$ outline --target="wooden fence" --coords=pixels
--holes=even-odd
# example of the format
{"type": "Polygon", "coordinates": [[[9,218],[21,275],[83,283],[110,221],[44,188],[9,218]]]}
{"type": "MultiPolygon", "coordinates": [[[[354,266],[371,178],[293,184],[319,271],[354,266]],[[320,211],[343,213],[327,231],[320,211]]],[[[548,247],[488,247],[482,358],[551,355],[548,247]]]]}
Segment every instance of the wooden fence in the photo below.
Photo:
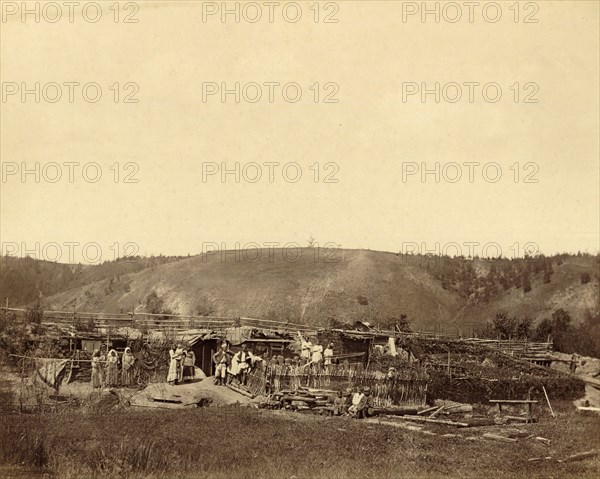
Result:
{"type": "MultiPolygon", "coordinates": [[[[142,313],[102,313],[57,311],[43,310],[42,325],[49,326],[54,325],[74,329],[78,327],[83,327],[90,330],[127,328],[140,329],[148,329],[158,331],[180,331],[192,329],[204,329],[221,332],[228,328],[239,326],[246,326],[274,332],[294,332],[299,331],[306,335],[315,333],[318,328],[295,323],[243,317],[204,316],[142,313]]],[[[16,308],[0,308],[4,311],[14,312],[18,319],[24,319],[28,310],[16,308]]]]}
{"type": "Polygon", "coordinates": [[[289,365],[270,364],[265,366],[260,366],[248,375],[248,388],[255,395],[259,394],[263,395],[284,390],[296,390],[300,387],[331,390],[345,390],[349,388],[354,391],[359,387],[370,386],[373,405],[385,407],[395,405],[425,405],[428,380],[426,373],[418,372],[413,370],[399,371],[391,378],[384,373],[366,370],[362,364],[339,365],[332,365],[315,370],[289,365]]]}
{"type": "Polygon", "coordinates": [[[493,340],[472,338],[467,340],[468,342],[497,349],[507,354],[518,357],[530,357],[545,356],[553,351],[553,342],[532,342],[524,340],[493,340]]]}
{"type": "MultiPolygon", "coordinates": [[[[154,314],[150,313],[97,313],[73,311],[54,311],[48,310],[43,312],[42,324],[46,326],[54,325],[75,331],[82,326],[87,330],[102,330],[124,328],[174,332],[192,329],[204,329],[222,333],[228,328],[239,326],[246,326],[260,329],[266,332],[283,332],[294,333],[299,331],[306,336],[313,336],[325,329],[294,323],[244,317],[232,317],[154,314]]],[[[532,357],[545,355],[553,350],[552,342],[539,343],[520,340],[497,340],[473,338],[461,338],[457,335],[445,335],[427,332],[405,332],[381,330],[352,331],[353,336],[361,336],[367,339],[375,336],[384,337],[413,337],[426,339],[459,340],[493,348],[514,356],[532,357]]],[[[24,319],[28,310],[16,308],[0,308],[0,310],[14,312],[18,319],[24,319]]]]}

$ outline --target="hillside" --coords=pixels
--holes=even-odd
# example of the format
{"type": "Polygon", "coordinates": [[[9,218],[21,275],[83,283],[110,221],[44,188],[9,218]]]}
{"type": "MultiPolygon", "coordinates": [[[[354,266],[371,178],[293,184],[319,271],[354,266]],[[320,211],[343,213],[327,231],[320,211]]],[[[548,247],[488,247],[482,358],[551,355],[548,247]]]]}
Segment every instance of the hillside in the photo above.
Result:
{"type": "Polygon", "coordinates": [[[114,281],[106,280],[47,297],[43,305],[47,308],[68,308],[75,301],[79,310],[117,311],[147,310],[149,293],[155,292],[164,310],[184,314],[205,314],[231,316],[248,316],[304,322],[310,324],[321,324],[330,319],[352,321],[357,319],[370,320],[380,317],[398,317],[401,313],[420,320],[438,315],[439,307],[450,314],[461,305],[461,299],[446,291],[429,275],[415,266],[399,261],[395,254],[347,250],[339,253],[337,262],[315,261],[312,250],[304,248],[296,261],[286,260],[281,250],[275,250],[271,261],[267,250],[262,250],[259,261],[238,260],[231,254],[222,261],[220,255],[198,256],[124,275],[114,281]]]}
{"type": "Polygon", "coordinates": [[[497,311],[507,311],[511,316],[532,318],[536,322],[551,315],[553,311],[561,308],[569,312],[576,322],[580,322],[583,318],[586,311],[595,312],[600,311],[598,271],[589,259],[572,256],[556,267],[549,283],[544,283],[542,276],[532,279],[532,290],[526,293],[520,288],[510,288],[487,304],[482,304],[468,311],[465,315],[466,321],[475,321],[480,317],[493,317],[497,311]],[[588,272],[594,279],[586,284],[581,284],[581,274],[588,272]]]}
{"type": "MultiPolygon", "coordinates": [[[[581,321],[587,311],[599,311],[598,278],[595,257],[564,257],[554,264],[550,282],[545,282],[542,273],[531,272],[531,291],[507,284],[506,289],[494,286],[492,296],[480,294],[490,276],[490,268],[469,264],[463,259],[450,259],[464,279],[441,280],[424,265],[422,256],[404,257],[391,253],[362,250],[341,250],[336,255],[336,262],[315,261],[313,249],[305,248],[296,261],[286,259],[282,251],[256,250],[236,259],[233,253],[225,255],[200,255],[117,275],[58,293],[44,299],[44,307],[48,309],[71,309],[75,303],[77,310],[110,312],[141,311],[267,318],[325,325],[331,320],[350,322],[359,319],[382,325],[393,324],[393,319],[406,314],[413,329],[437,330],[441,332],[469,334],[474,323],[482,324],[501,310],[520,317],[528,316],[536,320],[547,317],[557,308],[567,309],[576,322],[581,321]],[[588,284],[581,284],[581,272],[588,272],[592,279],[588,284]],[[471,272],[472,279],[466,280],[465,268],[471,272]],[[260,253],[260,260],[251,260],[260,253]]],[[[481,264],[495,260],[476,260],[481,264]]]]}
{"type": "Polygon", "coordinates": [[[40,296],[47,297],[57,293],[106,279],[115,278],[123,274],[140,271],[151,266],[162,264],[180,259],[182,257],[138,257],[124,258],[95,265],[58,263],[49,261],[39,260],[29,257],[20,258],[21,257],[0,256],[0,298],[4,301],[8,296],[10,305],[15,306],[21,306],[35,302],[40,296]]]}

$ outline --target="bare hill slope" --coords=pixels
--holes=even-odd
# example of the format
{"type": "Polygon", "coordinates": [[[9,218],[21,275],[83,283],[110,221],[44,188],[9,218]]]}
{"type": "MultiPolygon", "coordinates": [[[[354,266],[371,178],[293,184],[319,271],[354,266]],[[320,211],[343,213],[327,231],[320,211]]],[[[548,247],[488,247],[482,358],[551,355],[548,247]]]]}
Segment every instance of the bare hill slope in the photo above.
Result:
{"type": "MultiPolygon", "coordinates": [[[[483,323],[502,310],[519,317],[528,316],[537,319],[548,316],[558,308],[566,309],[576,321],[582,319],[586,310],[599,311],[598,279],[594,272],[595,258],[570,257],[555,266],[550,283],[544,283],[541,276],[532,276],[533,289],[525,294],[522,288],[512,287],[499,293],[485,302],[474,302],[455,289],[446,287],[423,267],[420,257],[404,257],[391,253],[362,250],[341,250],[328,258],[321,252],[305,247],[296,258],[293,252],[280,250],[252,250],[243,255],[234,253],[201,255],[122,274],[58,293],[43,300],[45,309],[70,309],[75,305],[77,310],[115,312],[137,311],[256,317],[299,322],[316,325],[327,325],[331,319],[348,322],[359,319],[381,324],[405,314],[414,328],[468,334],[473,323],[483,323]],[[580,273],[590,271],[593,276],[589,283],[581,284],[580,273]]],[[[487,268],[480,268],[478,275],[487,275],[487,268]]]]}
{"type": "Polygon", "coordinates": [[[287,258],[282,250],[254,250],[236,258],[233,253],[222,256],[218,254],[197,256],[123,275],[116,279],[100,281],[51,296],[44,301],[47,309],[70,308],[75,303],[78,310],[115,312],[148,309],[148,297],[154,290],[165,311],[184,314],[202,314],[257,317],[304,322],[310,324],[326,324],[327,320],[333,318],[341,321],[366,320],[395,317],[405,314],[414,322],[428,323],[442,314],[450,318],[463,302],[459,296],[444,290],[436,280],[417,266],[401,260],[395,254],[360,250],[342,250],[328,260],[322,256],[316,259],[314,249],[301,249],[298,258],[287,258]]]}

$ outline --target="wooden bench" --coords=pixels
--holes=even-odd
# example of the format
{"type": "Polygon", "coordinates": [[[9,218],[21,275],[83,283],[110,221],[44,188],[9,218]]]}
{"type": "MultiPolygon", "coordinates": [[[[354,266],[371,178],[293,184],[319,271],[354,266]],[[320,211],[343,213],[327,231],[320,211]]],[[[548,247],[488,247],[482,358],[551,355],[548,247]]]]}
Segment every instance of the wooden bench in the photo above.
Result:
{"type": "Polygon", "coordinates": [[[497,404],[499,413],[502,413],[502,405],[527,405],[527,414],[526,423],[533,422],[533,416],[532,412],[533,404],[535,404],[539,401],[535,400],[501,400],[493,399],[488,401],[491,403],[497,404]]]}

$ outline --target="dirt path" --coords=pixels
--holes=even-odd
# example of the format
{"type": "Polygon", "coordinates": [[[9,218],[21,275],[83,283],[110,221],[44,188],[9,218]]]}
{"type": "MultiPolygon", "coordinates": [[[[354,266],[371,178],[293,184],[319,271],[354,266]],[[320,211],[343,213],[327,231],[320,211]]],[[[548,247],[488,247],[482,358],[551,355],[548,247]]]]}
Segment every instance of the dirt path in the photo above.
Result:
{"type": "Polygon", "coordinates": [[[258,400],[249,398],[234,391],[224,386],[218,386],[213,383],[213,377],[173,386],[165,383],[152,384],[144,389],[133,394],[129,399],[132,406],[179,408],[199,405],[213,406],[239,404],[248,404],[258,402],[258,400]]]}
{"type": "MultiPolygon", "coordinates": [[[[113,396],[116,400],[117,396],[121,403],[136,406],[178,408],[200,405],[205,406],[215,406],[239,404],[243,405],[259,402],[259,399],[252,399],[236,392],[224,386],[218,386],[213,383],[213,378],[209,377],[174,386],[164,383],[151,384],[141,390],[125,388],[105,388],[101,390],[94,390],[90,382],[77,381],[60,386],[58,393],[61,397],[74,398],[82,401],[95,400],[99,398],[113,396]]],[[[21,384],[21,378],[7,370],[2,370],[0,374],[0,390],[13,393],[18,390],[21,384]]],[[[40,383],[40,387],[44,387],[48,394],[55,394],[52,389],[40,383]]]]}

